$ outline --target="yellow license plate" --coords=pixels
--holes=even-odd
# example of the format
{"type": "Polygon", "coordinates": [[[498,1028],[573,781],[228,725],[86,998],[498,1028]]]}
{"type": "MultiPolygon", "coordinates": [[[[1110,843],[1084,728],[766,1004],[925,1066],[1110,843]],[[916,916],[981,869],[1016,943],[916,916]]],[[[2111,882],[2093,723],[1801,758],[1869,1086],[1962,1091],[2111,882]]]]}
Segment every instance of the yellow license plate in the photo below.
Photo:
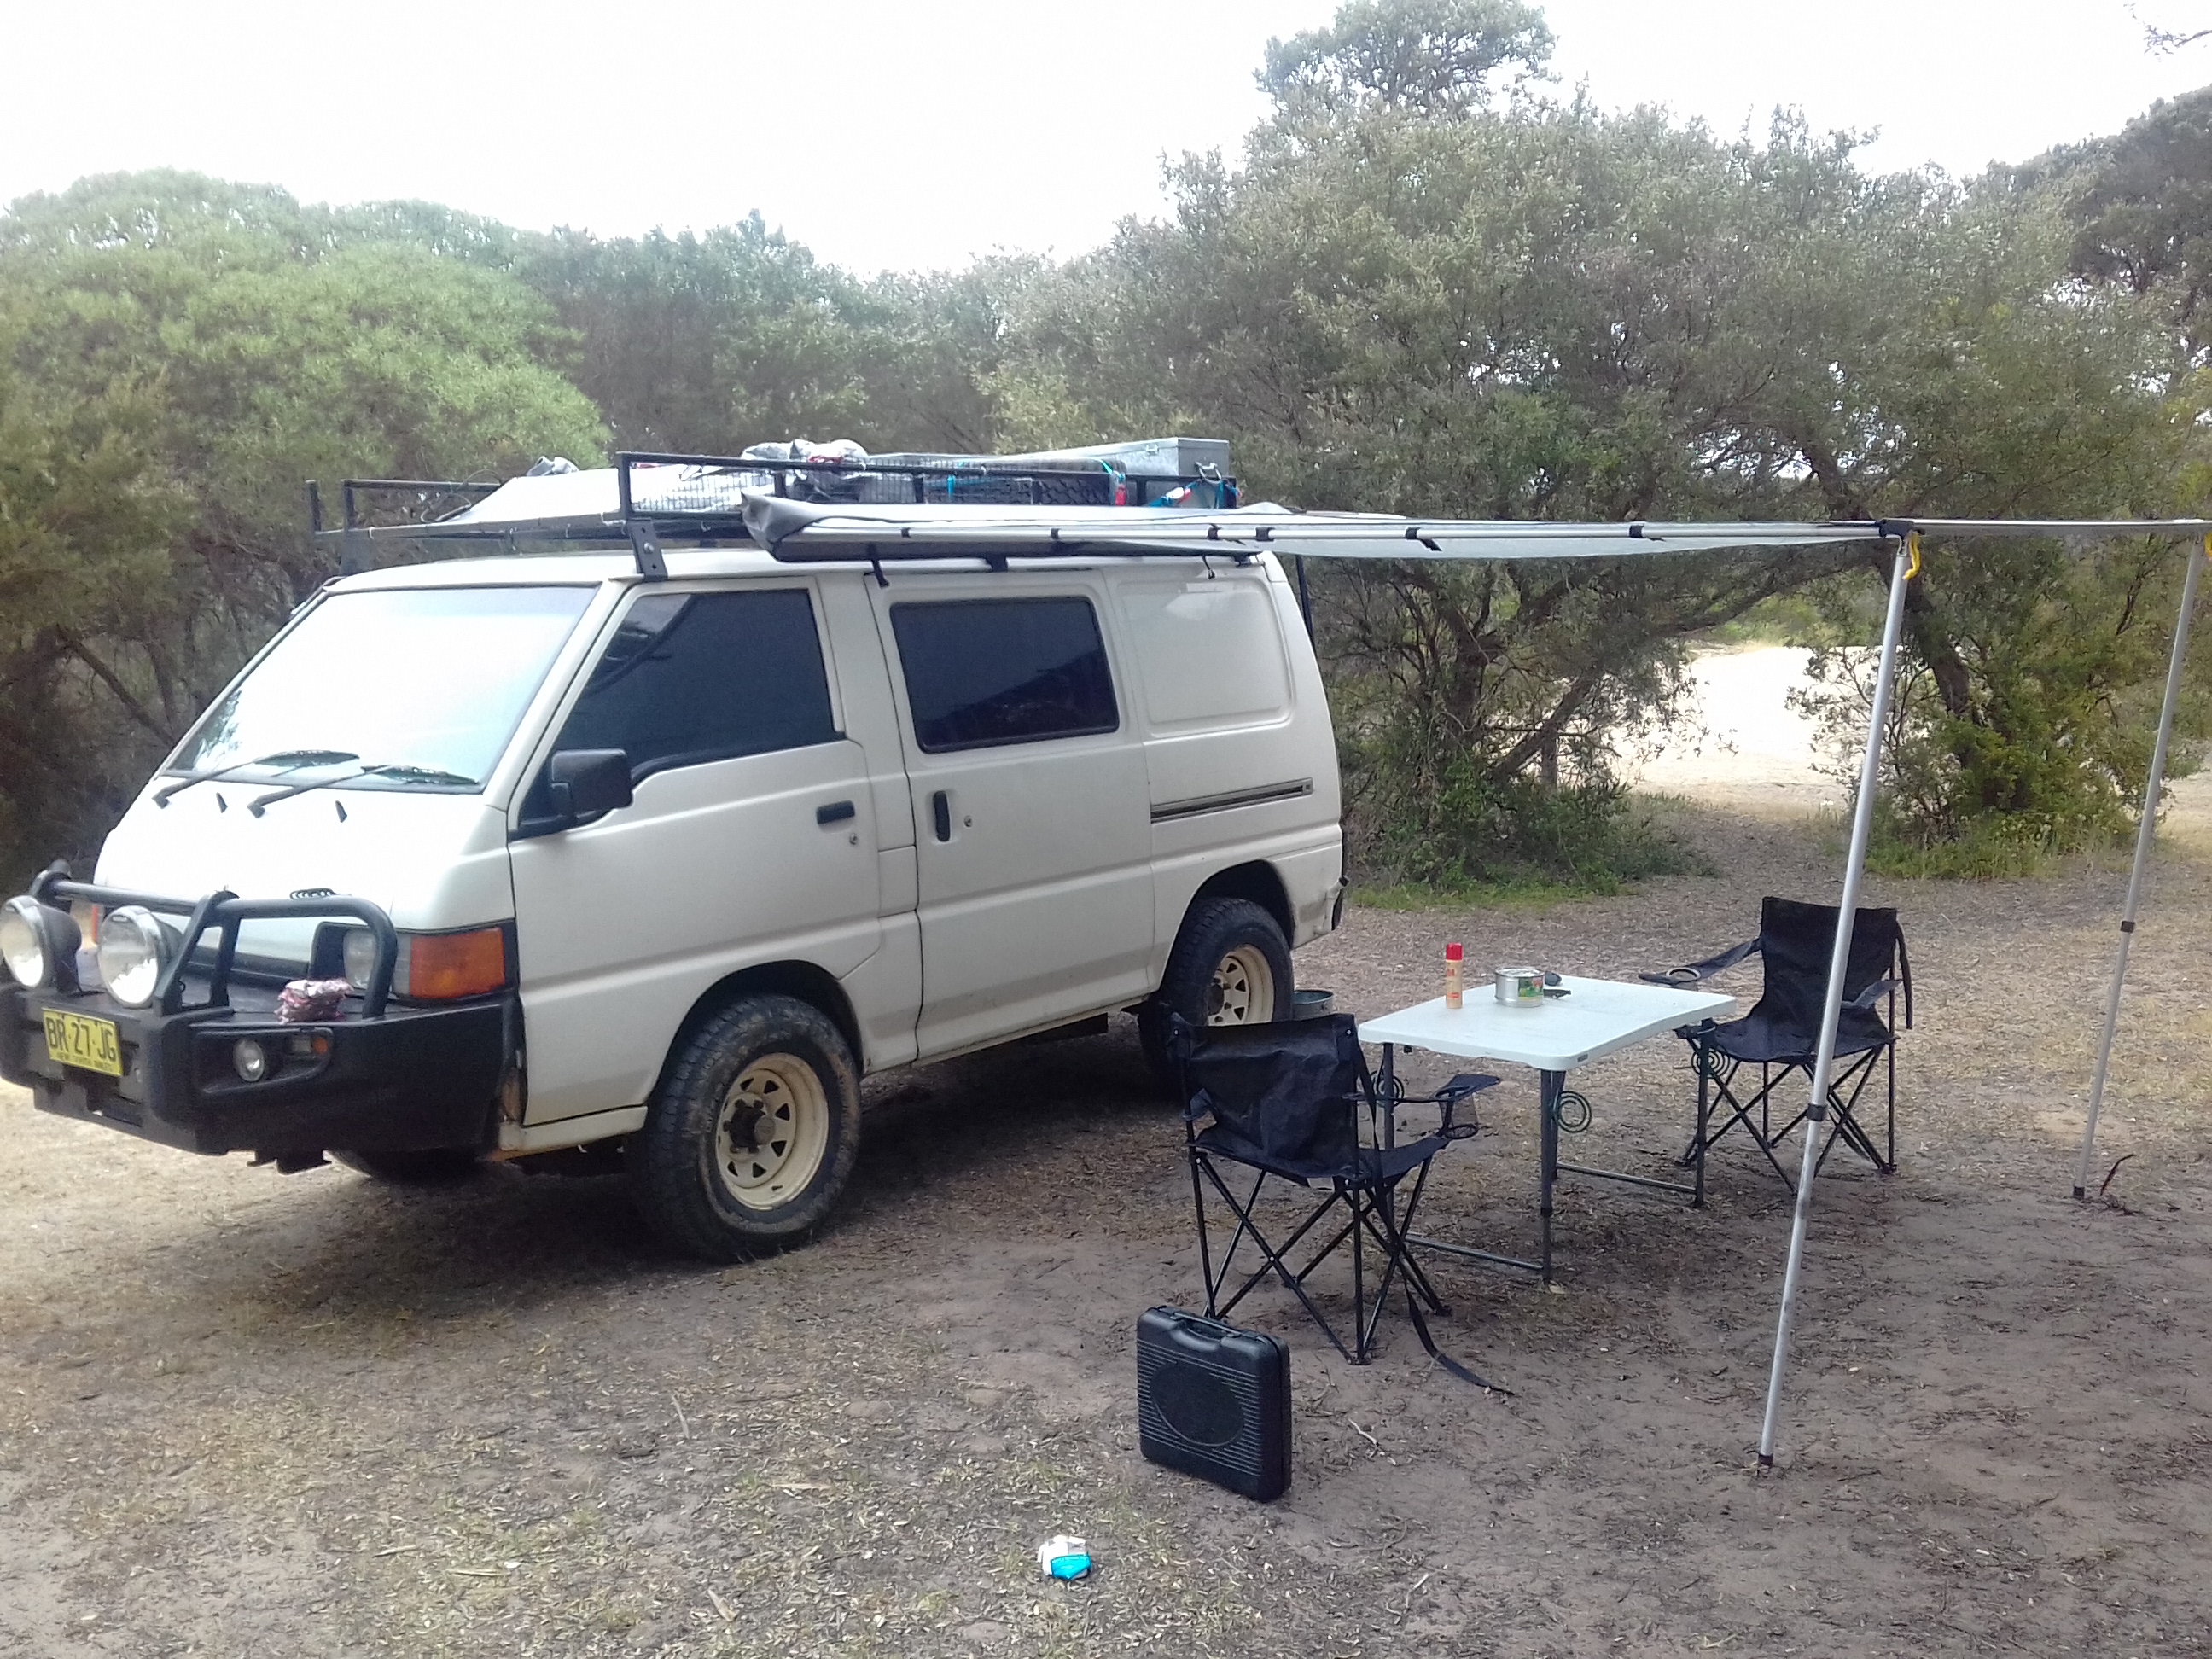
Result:
{"type": "Polygon", "coordinates": [[[51,1057],[58,1062],[120,1077],[123,1073],[117,1024],[108,1020],[50,1009],[41,1011],[46,1046],[51,1057]]]}

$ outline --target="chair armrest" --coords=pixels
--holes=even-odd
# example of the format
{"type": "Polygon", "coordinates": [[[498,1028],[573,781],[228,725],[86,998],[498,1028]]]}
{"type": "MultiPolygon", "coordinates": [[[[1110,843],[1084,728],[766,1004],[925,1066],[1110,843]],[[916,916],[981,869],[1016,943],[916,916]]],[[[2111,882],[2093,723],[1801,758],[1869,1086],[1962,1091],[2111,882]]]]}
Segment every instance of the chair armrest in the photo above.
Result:
{"type": "Polygon", "coordinates": [[[1905,1026],[1909,1030],[1913,1026],[1914,1000],[1912,975],[1902,930],[1898,933],[1896,959],[1904,994],[1905,1006],[1905,1026]]]}
{"type": "Polygon", "coordinates": [[[1498,1085],[1502,1079],[1492,1074],[1461,1073],[1452,1077],[1437,1090],[1435,1098],[1438,1103],[1455,1103],[1472,1095],[1498,1085]]]}
{"type": "Polygon", "coordinates": [[[1661,972],[1640,974],[1639,977],[1648,982],[1680,987],[1697,984],[1735,965],[1760,951],[1760,940],[1753,939],[1705,959],[1661,972]]]}
{"type": "Polygon", "coordinates": [[[1455,1121],[1457,1109],[1474,1095],[1498,1085],[1502,1079],[1492,1074],[1462,1073],[1453,1076],[1440,1088],[1435,1098],[1440,1109],[1440,1134],[1446,1139],[1454,1140],[1468,1138],[1478,1133],[1480,1127],[1470,1113],[1470,1120],[1463,1124],[1455,1121]]]}
{"type": "Polygon", "coordinates": [[[1399,1095],[1388,1101],[1376,1101],[1377,1109],[1388,1110],[1404,1106],[1432,1104],[1440,1108],[1440,1135],[1447,1140],[1466,1139],[1480,1131],[1479,1122],[1455,1123],[1455,1114],[1459,1107],[1476,1094],[1498,1085],[1502,1079],[1492,1074],[1462,1073],[1454,1075],[1432,1095],[1399,1095]]]}
{"type": "Polygon", "coordinates": [[[1845,1006],[1856,1010],[1868,1010],[1885,994],[1900,987],[1904,982],[1900,978],[1889,978],[1873,982],[1860,994],[1848,1001],[1845,1006]]]}
{"type": "Polygon", "coordinates": [[[1399,1091],[1386,1098],[1378,1092],[1375,1098],[1377,1105],[1406,1106],[1434,1104],[1449,1107],[1486,1089],[1498,1085],[1501,1079],[1490,1074],[1461,1073],[1454,1076],[1432,1093],[1425,1095],[1399,1091]]]}

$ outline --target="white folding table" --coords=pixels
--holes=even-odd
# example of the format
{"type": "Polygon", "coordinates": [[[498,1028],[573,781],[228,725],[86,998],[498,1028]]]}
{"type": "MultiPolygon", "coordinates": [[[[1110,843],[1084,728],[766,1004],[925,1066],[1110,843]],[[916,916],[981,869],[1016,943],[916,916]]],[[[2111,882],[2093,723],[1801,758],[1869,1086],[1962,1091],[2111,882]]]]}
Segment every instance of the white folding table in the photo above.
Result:
{"type": "Polygon", "coordinates": [[[1559,1163],[1558,1145],[1562,1099],[1587,1103],[1565,1091],[1565,1074],[1571,1069],[1732,1006],[1735,999],[1725,994],[1646,984],[1562,976],[1558,988],[1568,993],[1531,1006],[1497,1002],[1487,986],[1470,987],[1459,1010],[1448,1009],[1442,997],[1360,1024],[1359,1038],[1383,1048],[1378,1081],[1386,1098],[1395,1097],[1395,1048],[1425,1049],[1455,1057],[1501,1060],[1530,1066],[1540,1073],[1540,1261],[1528,1261],[1428,1237],[1413,1237],[1408,1242],[1453,1255],[1538,1273],[1547,1285],[1552,1282],[1553,1188],[1562,1172],[1680,1193],[1703,1205],[1703,1159],[1696,1163],[1694,1185],[1665,1182],[1622,1172],[1559,1163]]]}

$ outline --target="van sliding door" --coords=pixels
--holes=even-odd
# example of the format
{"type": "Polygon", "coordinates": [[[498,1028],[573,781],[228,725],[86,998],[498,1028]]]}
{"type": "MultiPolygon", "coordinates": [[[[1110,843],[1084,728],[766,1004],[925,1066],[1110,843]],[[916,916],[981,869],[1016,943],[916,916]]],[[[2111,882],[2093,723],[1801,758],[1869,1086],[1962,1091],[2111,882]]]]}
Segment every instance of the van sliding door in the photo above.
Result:
{"type": "Polygon", "coordinates": [[[927,574],[902,572],[874,596],[886,651],[893,661],[916,828],[924,992],[917,1038],[922,1058],[958,1051],[1142,998],[1154,944],[1148,799],[1143,748],[1102,626],[1107,599],[1097,579],[1085,572],[927,574]]]}

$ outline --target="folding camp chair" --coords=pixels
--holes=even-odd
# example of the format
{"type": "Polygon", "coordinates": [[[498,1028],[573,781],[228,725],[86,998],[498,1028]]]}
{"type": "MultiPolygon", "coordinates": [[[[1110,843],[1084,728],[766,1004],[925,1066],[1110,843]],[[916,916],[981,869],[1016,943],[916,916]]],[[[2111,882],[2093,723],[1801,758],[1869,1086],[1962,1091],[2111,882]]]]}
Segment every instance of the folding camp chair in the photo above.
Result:
{"type": "MultiPolygon", "coordinates": [[[[1695,985],[1758,953],[1763,959],[1764,987],[1759,1003],[1741,1019],[1680,1027],[1675,1033],[1689,1044],[1698,1083],[1698,1129],[1680,1163],[1697,1169],[1698,1202],[1703,1200],[1705,1155],[1724,1134],[1740,1127],[1757,1143],[1786,1185],[1795,1179],[1777,1153],[1809,1109],[1802,1104],[1778,1127],[1774,1121],[1774,1092],[1802,1073],[1809,1096],[1839,909],[1771,896],[1764,899],[1759,937],[1702,961],[1642,978],[1661,984],[1695,985]],[[1758,1067],[1755,1091],[1742,1067],[1758,1067]]],[[[1832,1127],[1819,1152],[1816,1173],[1839,1140],[1885,1174],[1895,1171],[1895,1054],[1898,991],[1903,990],[1905,1030],[1912,1025],[1912,981],[1896,911],[1861,907],[1853,928],[1827,1101],[1832,1127]],[[1884,1073],[1884,1119],[1880,1142],[1859,1118],[1860,1103],[1877,1071],[1884,1073]],[[1886,997],[1887,1020],[1875,1007],[1886,997]]]]}
{"type": "Polygon", "coordinates": [[[1484,1387],[1492,1386],[1437,1351],[1421,1310],[1448,1311],[1409,1249],[1406,1239],[1431,1160],[1447,1146],[1477,1132],[1477,1121],[1455,1113],[1472,1095],[1498,1082],[1493,1076],[1457,1076],[1433,1097],[1442,1115],[1437,1133],[1395,1145],[1391,1109],[1406,1100],[1379,1101],[1351,1015],[1335,1015],[1300,1021],[1196,1028],[1170,1015],[1168,1048],[1182,1079],[1187,1143],[1209,1317],[1225,1318],[1261,1281],[1273,1278],[1289,1289],[1339,1352],[1354,1364],[1368,1364],[1382,1313],[1395,1287],[1404,1285],[1409,1313],[1425,1350],[1449,1369],[1484,1387]],[[1349,1242],[1352,1274],[1352,1341],[1348,1346],[1308,1288],[1319,1265],[1349,1242]],[[1276,1243],[1256,1213],[1270,1180],[1319,1193],[1317,1200],[1276,1243]],[[1229,1243],[1216,1261],[1208,1220],[1208,1188],[1236,1218],[1229,1243]],[[1366,1257],[1370,1246],[1381,1254],[1380,1274],[1370,1293],[1366,1257]],[[1238,1257],[1248,1242],[1261,1261],[1238,1278],[1238,1257]],[[1399,1195],[1408,1177],[1415,1177],[1401,1210],[1399,1195]],[[1317,1235],[1301,1266],[1291,1261],[1317,1235]]]}

